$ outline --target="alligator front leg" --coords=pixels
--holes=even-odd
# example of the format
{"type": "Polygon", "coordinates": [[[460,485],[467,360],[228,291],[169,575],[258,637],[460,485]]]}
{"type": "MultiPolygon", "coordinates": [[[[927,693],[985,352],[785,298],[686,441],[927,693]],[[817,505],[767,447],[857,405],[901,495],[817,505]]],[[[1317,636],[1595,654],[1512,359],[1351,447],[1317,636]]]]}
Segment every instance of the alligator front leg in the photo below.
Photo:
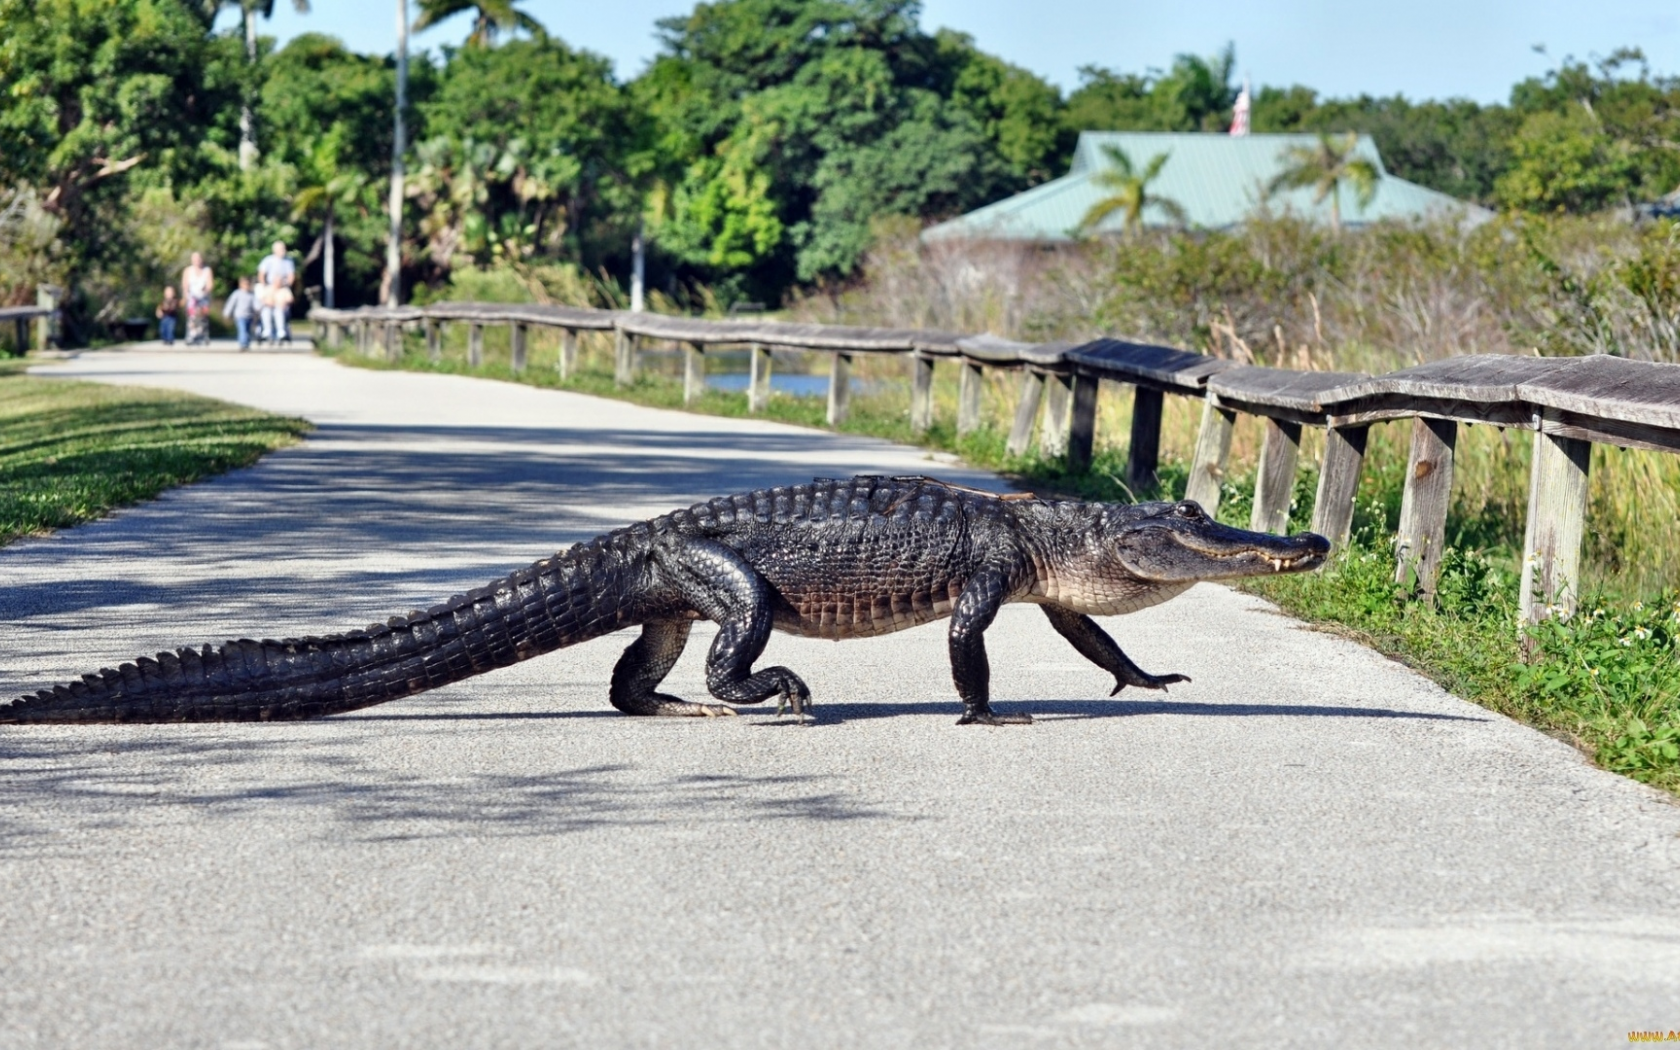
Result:
{"type": "Polygon", "coordinates": [[[964,713],[957,724],[1029,724],[1033,720],[1029,714],[1000,715],[992,711],[989,704],[990,669],[983,636],[1011,591],[1011,573],[1004,566],[988,566],[969,579],[954,606],[949,629],[949,648],[953,677],[964,706],[964,713]]]}
{"type": "Polygon", "coordinates": [[[1192,681],[1189,677],[1179,674],[1156,676],[1143,671],[1124,653],[1113,639],[1090,617],[1053,604],[1045,604],[1040,606],[1054,628],[1084,657],[1115,676],[1116,684],[1110,695],[1117,695],[1127,684],[1142,688],[1165,690],[1169,684],[1192,681]]]}
{"type": "Polygon", "coordinates": [[[733,548],[709,540],[671,537],[663,541],[656,553],[656,562],[664,578],[693,610],[718,624],[719,630],[707,658],[707,686],[713,697],[729,703],[752,705],[776,697],[802,719],[810,708],[810,690],[799,676],[786,667],[775,666],[752,672],[752,664],[762,655],[773,626],[772,590],[764,577],[733,548]]]}

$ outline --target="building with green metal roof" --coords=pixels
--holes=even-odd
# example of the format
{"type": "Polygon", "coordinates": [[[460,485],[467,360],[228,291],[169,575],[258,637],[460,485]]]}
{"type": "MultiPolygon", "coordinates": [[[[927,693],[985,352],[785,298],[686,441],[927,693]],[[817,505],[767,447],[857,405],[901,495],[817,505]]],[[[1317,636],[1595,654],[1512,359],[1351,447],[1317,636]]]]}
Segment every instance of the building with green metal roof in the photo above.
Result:
{"type": "MultiPolygon", "coordinates": [[[[1236,225],[1262,209],[1330,221],[1330,200],[1314,203],[1312,188],[1285,190],[1269,195],[1266,188],[1285,166],[1284,152],[1292,146],[1317,147],[1317,134],[1255,134],[1235,136],[1213,133],[1136,132],[1081,132],[1068,175],[925,230],[924,240],[973,239],[1063,242],[1075,239],[1075,231],[1093,204],[1112,193],[1093,178],[1111,164],[1103,148],[1119,147],[1139,170],[1163,153],[1168,158],[1156,179],[1149,184],[1149,195],[1175,200],[1191,227],[1218,229],[1236,225]]],[[[1342,225],[1352,227],[1385,220],[1448,216],[1473,225],[1492,216],[1488,210],[1387,173],[1373,139],[1360,134],[1353,154],[1373,163],[1380,174],[1372,201],[1362,208],[1350,186],[1339,189],[1342,225]]],[[[1088,232],[1099,235],[1121,232],[1125,218],[1116,212],[1088,232]]],[[[1148,227],[1173,224],[1166,215],[1148,208],[1140,218],[1148,227]]]]}

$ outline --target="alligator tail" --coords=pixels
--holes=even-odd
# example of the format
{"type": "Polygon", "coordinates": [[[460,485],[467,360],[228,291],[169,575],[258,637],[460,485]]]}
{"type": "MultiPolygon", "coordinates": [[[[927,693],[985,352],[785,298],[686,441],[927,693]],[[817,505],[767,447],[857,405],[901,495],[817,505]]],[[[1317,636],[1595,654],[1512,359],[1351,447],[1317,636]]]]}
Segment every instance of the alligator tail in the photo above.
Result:
{"type": "Polygon", "coordinates": [[[624,625],[616,609],[602,607],[603,596],[615,593],[590,571],[613,557],[597,543],[542,560],[501,580],[420,612],[345,634],[278,641],[243,640],[159,653],[0,705],[0,723],[77,723],[296,720],[349,711],[422,692],[604,634],[624,625]]]}

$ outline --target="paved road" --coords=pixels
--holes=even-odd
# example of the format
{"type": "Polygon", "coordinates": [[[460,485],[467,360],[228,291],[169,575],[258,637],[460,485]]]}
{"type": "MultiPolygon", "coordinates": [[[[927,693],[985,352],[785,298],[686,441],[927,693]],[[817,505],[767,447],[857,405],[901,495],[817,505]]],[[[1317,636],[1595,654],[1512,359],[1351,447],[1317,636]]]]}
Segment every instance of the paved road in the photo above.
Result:
{"type": "MultiPolygon", "coordinates": [[[[1002,706],[1042,716],[1031,728],[960,728],[939,626],[846,646],[777,637],[768,655],[803,672],[824,704],[822,725],[800,728],[767,715],[703,721],[625,719],[604,703],[607,675],[625,638],[600,640],[421,697],[314,724],[64,728],[0,731],[0,1047],[394,1048],[571,1047],[1612,1046],[1634,1029],[1680,1028],[1680,810],[1638,785],[1593,769],[1566,746],[1452,697],[1393,662],[1289,620],[1256,598],[1204,585],[1172,603],[1110,625],[1144,667],[1195,676],[1171,694],[1098,699],[1107,687],[1029,608],[1008,608],[989,635],[1002,706]]],[[[315,437],[258,465],[65,534],[0,550],[0,687],[7,692],[170,644],[353,626],[468,587],[608,526],[726,490],[858,470],[963,474],[902,448],[751,422],[713,420],[463,378],[354,371],[303,355],[88,353],[55,373],[182,387],[318,420],[315,437]]],[[[675,692],[702,694],[699,643],[674,673],[675,692]]]]}

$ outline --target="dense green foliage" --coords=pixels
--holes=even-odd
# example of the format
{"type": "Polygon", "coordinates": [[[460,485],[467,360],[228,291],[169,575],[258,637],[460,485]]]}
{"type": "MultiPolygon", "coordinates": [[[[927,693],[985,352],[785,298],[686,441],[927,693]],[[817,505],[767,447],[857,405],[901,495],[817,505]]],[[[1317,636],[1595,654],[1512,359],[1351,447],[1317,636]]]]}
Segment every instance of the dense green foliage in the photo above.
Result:
{"type": "MultiPolygon", "coordinates": [[[[1061,174],[1081,129],[1224,130],[1232,119],[1234,53],[1176,56],[1165,70],[1121,71],[1088,65],[1070,94],[978,48],[960,32],[924,29],[916,0],[711,0],[656,25],[661,49],[647,69],[626,80],[604,58],[570,46],[510,1],[425,0],[417,26],[471,16],[475,30],[465,46],[410,61],[402,288],[430,295],[461,273],[493,266],[568,271],[567,285],[600,302],[622,297],[637,229],[649,247],[649,284],[681,304],[780,301],[797,288],[838,288],[853,279],[880,230],[947,218],[1061,174]]],[[[275,238],[303,254],[306,287],[320,287],[330,253],[340,306],[372,301],[383,285],[395,70],[391,57],[353,54],[333,39],[305,33],[279,48],[256,34],[272,4],[187,0],[0,0],[0,299],[27,302],[40,280],[71,285],[71,338],[98,337],[101,322],[142,315],[191,249],[203,249],[224,280],[251,269],[275,238]],[[253,20],[216,32],[212,16],[226,6],[253,20]]],[[[1591,65],[1566,59],[1552,73],[1515,85],[1508,104],[1321,97],[1307,86],[1261,87],[1253,98],[1253,129],[1372,133],[1392,173],[1512,211],[1585,213],[1654,199],[1680,184],[1680,81],[1650,72],[1637,52],[1621,51],[1591,65]]]]}
{"type": "Polygon", "coordinates": [[[179,392],[35,378],[8,371],[0,373],[0,542],[98,518],[113,509],[152,498],[163,490],[251,463],[268,451],[294,443],[308,427],[303,421],[279,417],[179,392]]]}

